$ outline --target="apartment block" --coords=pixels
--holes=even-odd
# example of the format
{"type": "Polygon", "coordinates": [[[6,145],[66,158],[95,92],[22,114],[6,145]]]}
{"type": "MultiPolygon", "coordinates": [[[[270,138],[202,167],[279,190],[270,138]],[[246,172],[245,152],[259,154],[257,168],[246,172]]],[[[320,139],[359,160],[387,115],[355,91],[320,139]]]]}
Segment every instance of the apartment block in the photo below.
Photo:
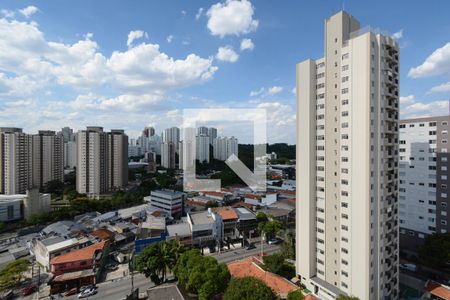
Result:
{"type": "Polygon", "coordinates": [[[210,159],[210,148],[209,137],[206,135],[198,135],[196,138],[196,159],[201,163],[205,162],[209,163],[210,159]]]}
{"type": "Polygon", "coordinates": [[[38,134],[32,136],[33,170],[32,168],[33,176],[33,187],[43,188],[47,182],[55,180],[62,182],[64,181],[64,139],[63,135],[57,134],[53,131],[39,131],[38,134]]]}
{"type": "Polygon", "coordinates": [[[0,194],[12,195],[17,194],[25,194],[27,190],[31,188],[33,184],[32,163],[32,136],[22,132],[22,129],[18,128],[12,128],[0,127],[0,194]]]}
{"type": "Polygon", "coordinates": [[[232,154],[238,156],[238,139],[234,137],[219,137],[214,139],[213,144],[213,155],[214,159],[216,159],[224,161],[228,159],[232,154]]]}
{"type": "Polygon", "coordinates": [[[77,173],[76,186],[79,193],[87,194],[90,198],[96,198],[100,195],[111,191],[120,189],[126,186],[128,181],[128,161],[127,157],[128,151],[128,139],[123,130],[112,130],[110,133],[104,132],[102,127],[95,127],[91,126],[84,130],[80,131],[76,134],[77,152],[77,173]]]}
{"type": "Polygon", "coordinates": [[[174,143],[170,142],[165,142],[161,144],[161,166],[165,168],[172,169],[176,168],[176,155],[175,155],[177,147],[174,143]]]}
{"type": "Polygon", "coordinates": [[[159,190],[155,191],[152,191],[149,197],[145,197],[144,201],[148,201],[153,208],[164,211],[168,212],[172,217],[180,217],[183,213],[184,208],[185,194],[181,192],[170,190],[159,190]]]}
{"type": "Polygon", "coordinates": [[[445,233],[450,231],[449,202],[450,139],[449,135],[450,127],[450,116],[435,117],[400,120],[399,171],[399,195],[400,241],[402,248],[416,250],[423,243],[426,236],[435,233],[445,233]]]}
{"type": "Polygon", "coordinates": [[[339,294],[356,296],[360,299],[398,299],[398,127],[399,49],[397,42],[389,36],[368,28],[361,29],[358,21],[347,13],[342,11],[325,20],[324,57],[314,60],[308,59],[297,65],[297,189],[296,218],[297,234],[296,269],[302,283],[321,299],[335,299],[339,294]]]}

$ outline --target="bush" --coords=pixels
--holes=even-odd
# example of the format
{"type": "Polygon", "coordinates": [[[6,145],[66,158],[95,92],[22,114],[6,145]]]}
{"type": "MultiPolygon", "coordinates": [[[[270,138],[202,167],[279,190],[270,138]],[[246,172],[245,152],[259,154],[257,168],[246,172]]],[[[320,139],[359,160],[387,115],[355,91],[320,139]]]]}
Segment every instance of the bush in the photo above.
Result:
{"type": "Polygon", "coordinates": [[[223,300],[243,300],[241,299],[250,300],[272,300],[276,299],[276,297],[272,290],[265,283],[259,279],[252,277],[243,277],[241,278],[233,279],[226,290],[224,295],[223,300]]]}
{"type": "Polygon", "coordinates": [[[298,290],[296,290],[289,292],[287,296],[287,300],[303,300],[305,298],[303,294],[299,288],[298,290]]]}

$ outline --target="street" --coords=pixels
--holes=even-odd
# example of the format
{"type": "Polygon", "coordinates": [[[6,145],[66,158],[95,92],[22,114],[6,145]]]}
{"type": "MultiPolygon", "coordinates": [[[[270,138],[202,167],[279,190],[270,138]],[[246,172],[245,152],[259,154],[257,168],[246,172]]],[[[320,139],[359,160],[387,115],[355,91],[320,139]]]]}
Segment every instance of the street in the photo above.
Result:
{"type": "MultiPolygon", "coordinates": [[[[214,253],[209,255],[216,258],[219,263],[228,263],[237,260],[241,260],[248,257],[258,255],[261,251],[260,244],[255,244],[256,248],[250,250],[246,250],[246,248],[240,248],[219,253],[214,253]]],[[[264,248],[263,250],[265,254],[272,254],[280,250],[280,245],[274,245],[264,244],[264,248]]]]}

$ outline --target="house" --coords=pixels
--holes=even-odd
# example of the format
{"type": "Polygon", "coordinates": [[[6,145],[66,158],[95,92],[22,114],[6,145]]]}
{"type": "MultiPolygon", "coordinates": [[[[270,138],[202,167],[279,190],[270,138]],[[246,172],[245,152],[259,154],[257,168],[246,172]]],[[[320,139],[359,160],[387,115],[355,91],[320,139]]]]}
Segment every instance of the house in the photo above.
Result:
{"type": "Polygon", "coordinates": [[[428,280],[425,285],[424,293],[421,299],[424,300],[450,300],[450,287],[431,280],[428,280]]]}
{"type": "Polygon", "coordinates": [[[288,280],[276,274],[266,271],[260,266],[263,263],[255,257],[251,257],[243,260],[236,261],[232,262],[227,265],[229,271],[232,277],[238,278],[247,277],[254,277],[260,279],[270,287],[276,295],[282,299],[286,299],[289,292],[293,291],[299,288],[294,284],[288,280]]]}
{"type": "Polygon", "coordinates": [[[252,234],[256,233],[257,226],[256,215],[249,209],[245,207],[237,207],[235,210],[238,216],[239,220],[238,224],[238,228],[240,235],[244,236],[244,238],[250,238],[252,234]]]}
{"type": "Polygon", "coordinates": [[[193,244],[198,245],[201,247],[208,245],[215,245],[217,241],[221,239],[222,225],[222,221],[218,215],[215,214],[210,208],[206,211],[194,213],[188,213],[186,219],[190,227],[192,234],[192,238],[193,244]]]}
{"type": "Polygon", "coordinates": [[[278,198],[278,194],[276,193],[268,193],[265,195],[249,194],[245,194],[244,197],[244,202],[247,203],[251,204],[255,206],[267,206],[272,205],[272,204],[277,202],[278,198]]]}
{"type": "Polygon", "coordinates": [[[235,210],[231,207],[216,207],[218,208],[213,208],[212,211],[220,216],[223,224],[222,229],[222,233],[221,235],[223,240],[234,239],[238,237],[239,237],[238,225],[238,221],[239,221],[238,215],[235,210]]]}
{"type": "Polygon", "coordinates": [[[183,220],[183,222],[169,225],[166,227],[167,233],[166,241],[167,240],[168,241],[172,240],[176,240],[183,245],[188,246],[192,246],[192,234],[191,230],[190,225],[186,220],[183,220]]]}

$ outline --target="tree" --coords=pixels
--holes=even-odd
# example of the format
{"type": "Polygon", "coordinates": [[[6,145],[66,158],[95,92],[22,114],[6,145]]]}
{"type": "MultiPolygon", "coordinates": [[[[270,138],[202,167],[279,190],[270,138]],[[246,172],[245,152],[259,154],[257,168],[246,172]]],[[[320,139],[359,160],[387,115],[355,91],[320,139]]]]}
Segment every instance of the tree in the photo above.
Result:
{"type": "Polygon", "coordinates": [[[276,254],[265,256],[263,257],[263,261],[264,263],[263,268],[267,271],[271,272],[286,278],[289,279],[293,278],[295,275],[295,267],[292,265],[285,262],[285,258],[282,253],[274,253],[276,254]]]}
{"type": "Polygon", "coordinates": [[[30,263],[28,260],[24,259],[20,259],[13,261],[6,266],[0,273],[0,290],[4,290],[19,283],[21,281],[22,277],[22,273],[28,270],[30,263]]]}
{"type": "Polygon", "coordinates": [[[288,293],[287,298],[287,300],[303,300],[305,298],[303,294],[300,289],[296,289],[298,290],[294,290],[288,293]]]}
{"type": "Polygon", "coordinates": [[[192,249],[181,254],[174,269],[174,274],[177,276],[179,283],[183,285],[188,291],[198,294],[199,300],[208,300],[218,294],[223,292],[227,284],[230,279],[230,275],[227,267],[223,264],[219,264],[215,258],[202,256],[198,250],[192,249]]]}
{"type": "Polygon", "coordinates": [[[444,234],[434,234],[427,237],[424,244],[419,251],[419,256],[424,263],[435,268],[442,269],[450,265],[450,233],[446,233],[444,234]]]}
{"type": "Polygon", "coordinates": [[[339,295],[336,299],[337,300],[359,300],[359,298],[352,296],[339,295]]]}
{"type": "Polygon", "coordinates": [[[217,201],[214,201],[211,200],[207,201],[207,202],[205,206],[207,208],[211,208],[218,207],[218,205],[217,201]]]}
{"type": "Polygon", "coordinates": [[[58,180],[52,180],[47,182],[46,182],[43,188],[43,192],[46,193],[56,194],[60,195],[63,193],[64,189],[64,183],[58,180]]]}
{"type": "Polygon", "coordinates": [[[147,277],[148,277],[157,285],[165,282],[167,276],[167,272],[172,271],[177,261],[180,252],[184,252],[184,247],[180,246],[176,241],[167,242],[164,241],[152,244],[144,249],[137,259],[136,264],[137,270],[142,273],[147,277]]]}
{"type": "Polygon", "coordinates": [[[250,300],[272,300],[276,299],[276,297],[272,290],[265,283],[259,279],[252,277],[244,277],[238,278],[232,280],[226,290],[224,295],[223,300],[239,300],[243,299],[250,300]]]}
{"type": "Polygon", "coordinates": [[[258,224],[258,230],[259,230],[261,234],[265,234],[267,240],[268,240],[274,237],[279,231],[283,229],[283,226],[281,222],[273,219],[266,222],[262,222],[258,224]]]}
{"type": "Polygon", "coordinates": [[[295,246],[294,237],[291,231],[290,233],[287,233],[285,239],[281,245],[280,251],[286,259],[295,259],[295,246]]]}

